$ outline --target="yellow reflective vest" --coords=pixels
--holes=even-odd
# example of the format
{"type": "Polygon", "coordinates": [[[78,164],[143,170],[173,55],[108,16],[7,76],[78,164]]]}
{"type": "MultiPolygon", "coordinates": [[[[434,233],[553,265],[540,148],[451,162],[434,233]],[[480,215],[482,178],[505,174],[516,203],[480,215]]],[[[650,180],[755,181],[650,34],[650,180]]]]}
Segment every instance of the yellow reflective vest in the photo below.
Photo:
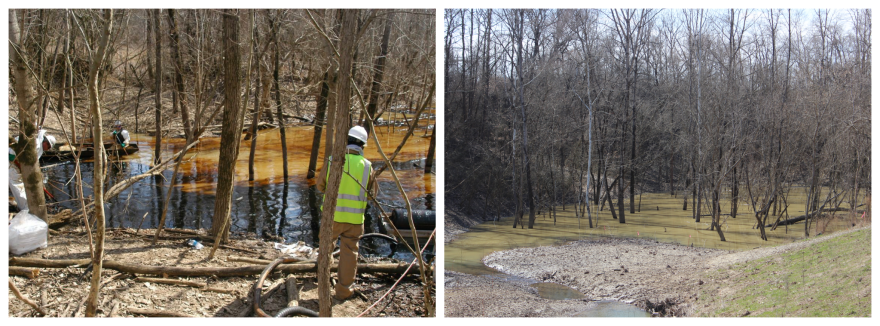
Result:
{"type": "MultiPolygon", "coordinates": [[[[336,209],[334,215],[334,221],[343,223],[354,224],[364,224],[364,215],[368,200],[366,189],[372,169],[371,168],[371,162],[360,155],[354,154],[346,154],[345,159],[345,163],[337,197],[336,209]]],[[[326,170],[325,181],[329,176],[330,167],[328,163],[326,170]]]]}

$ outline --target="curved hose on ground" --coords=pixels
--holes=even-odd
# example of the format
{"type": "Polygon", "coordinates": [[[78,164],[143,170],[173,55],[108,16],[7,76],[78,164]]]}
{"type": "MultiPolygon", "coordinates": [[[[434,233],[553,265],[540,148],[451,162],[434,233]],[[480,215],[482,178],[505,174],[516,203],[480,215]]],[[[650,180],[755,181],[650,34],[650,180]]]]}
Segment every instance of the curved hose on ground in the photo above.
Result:
{"type": "Polygon", "coordinates": [[[384,239],[390,242],[391,252],[388,257],[394,256],[393,255],[396,250],[397,250],[398,242],[396,238],[385,234],[379,233],[371,233],[362,235],[361,236],[359,241],[368,238],[379,238],[384,239]]]}
{"type": "Polygon", "coordinates": [[[364,234],[360,236],[360,240],[362,240],[366,238],[381,238],[393,243],[395,245],[399,244],[398,243],[397,239],[391,236],[385,234],[379,233],[370,233],[368,234],[364,234]]]}
{"type": "MultiPolygon", "coordinates": [[[[299,259],[282,257],[277,259],[265,267],[257,281],[254,285],[253,292],[253,308],[255,316],[266,317],[273,317],[269,315],[260,307],[262,287],[263,283],[269,274],[279,265],[283,263],[289,263],[298,262],[299,259]]],[[[275,317],[285,317],[293,315],[300,315],[312,317],[318,317],[318,313],[306,308],[297,306],[298,307],[290,307],[283,309],[277,313],[275,317]]],[[[369,234],[365,234],[360,237],[361,240],[367,238],[381,238],[391,242],[395,247],[398,243],[396,239],[387,235],[379,233],[371,233],[369,234]]]]}
{"type": "Polygon", "coordinates": [[[299,315],[302,316],[315,317],[319,317],[318,313],[315,312],[309,309],[298,306],[288,307],[283,309],[277,313],[275,317],[282,317],[295,316],[299,315]]]}
{"type": "MultiPolygon", "coordinates": [[[[297,262],[299,259],[286,257],[288,258],[279,258],[271,263],[262,271],[258,280],[254,285],[253,292],[253,308],[255,316],[264,317],[273,317],[264,312],[260,306],[260,300],[262,288],[262,285],[268,275],[279,265],[283,263],[290,263],[297,262]]],[[[280,313],[303,315],[314,317],[319,315],[315,312],[302,307],[290,307],[282,310],[277,317],[287,316],[280,313]],[[299,308],[297,309],[291,309],[293,308],[299,308]]]]}

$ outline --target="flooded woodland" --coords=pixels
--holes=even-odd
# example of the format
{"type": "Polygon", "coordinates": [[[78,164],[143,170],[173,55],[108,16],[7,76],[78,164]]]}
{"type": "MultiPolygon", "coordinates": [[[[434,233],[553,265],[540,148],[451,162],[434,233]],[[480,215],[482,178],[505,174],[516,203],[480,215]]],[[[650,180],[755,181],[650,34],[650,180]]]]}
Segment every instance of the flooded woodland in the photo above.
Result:
{"type": "MultiPolygon", "coordinates": [[[[248,152],[240,152],[235,172],[237,182],[233,190],[232,231],[250,233],[260,237],[267,235],[282,238],[288,241],[304,241],[314,247],[317,236],[317,223],[313,223],[308,204],[308,187],[306,177],[314,127],[295,126],[287,129],[288,159],[290,179],[284,180],[280,151],[280,135],[277,129],[260,131],[255,159],[255,180],[248,181],[248,152]]],[[[184,158],[172,191],[165,228],[210,229],[214,206],[219,152],[219,137],[204,137],[184,158]]],[[[157,227],[172,171],[167,169],[160,178],[149,178],[136,184],[120,193],[117,201],[108,203],[107,218],[108,227],[118,227],[151,229],[157,227]]],[[[406,143],[395,160],[395,168],[414,209],[434,210],[435,173],[424,173],[424,163],[430,139],[424,135],[433,121],[424,121],[406,143]]],[[[132,140],[142,148],[136,154],[110,159],[109,186],[150,169],[154,144],[151,137],[133,133],[132,140]]],[[[73,177],[73,161],[48,163],[54,167],[46,171],[47,186],[57,201],[48,205],[54,210],[69,208],[76,209],[78,204],[70,195],[76,193],[73,177]]],[[[377,198],[388,205],[385,211],[403,207],[403,199],[388,172],[379,177],[381,192],[377,198]]],[[[401,141],[408,129],[390,125],[376,128],[384,150],[393,150],[401,141]]],[[[174,138],[165,141],[163,153],[170,155],[185,146],[185,139],[174,138]]],[[[376,149],[368,145],[364,155],[378,166],[385,165],[376,149]]],[[[92,160],[84,160],[81,165],[84,182],[91,182],[92,160]]],[[[93,195],[87,186],[84,190],[85,196],[93,195]]],[[[372,223],[370,229],[378,231],[378,223],[372,223]]]]}
{"type": "MultiPolygon", "coordinates": [[[[35,217],[52,227],[47,246],[22,251],[18,267],[57,268],[58,259],[89,259],[88,270],[77,283],[89,283],[85,297],[61,297],[68,309],[55,307],[49,316],[115,316],[117,307],[107,306],[107,300],[121,294],[113,291],[134,281],[135,273],[112,264],[119,262],[135,264],[139,274],[164,275],[185,265],[213,277],[253,275],[253,271],[225,274],[226,268],[266,268],[258,283],[273,282],[270,269],[288,269],[294,261],[313,265],[301,281],[306,308],[299,309],[296,280],[288,280],[287,291],[271,291],[265,295],[282,295],[272,313],[331,317],[336,305],[340,316],[364,315],[397,288],[396,301],[370,313],[374,316],[434,316],[433,260],[435,235],[436,55],[436,12],[432,9],[18,9],[9,11],[11,55],[9,123],[10,190],[15,194],[9,206],[21,221],[35,217]],[[380,264],[400,279],[387,282],[363,264],[380,264]],[[337,228],[347,228],[339,246],[333,235],[337,228]],[[364,170],[360,176],[345,176],[351,166],[364,170]],[[394,269],[405,262],[417,268],[394,269]],[[166,255],[179,255],[180,259],[168,262],[166,255]],[[241,261],[235,252],[249,254],[241,261]],[[116,280],[111,290],[101,288],[116,280]],[[256,265],[234,267],[235,262],[256,265]],[[336,303],[330,298],[335,286],[336,303]]],[[[178,316],[187,314],[169,309],[144,313],[136,298],[146,295],[157,302],[178,301],[199,316],[269,316],[247,295],[249,278],[222,277],[226,293],[201,304],[193,295],[198,289],[175,296],[173,289],[124,292],[121,315],[178,316]]],[[[52,291],[77,285],[56,270],[41,280],[14,279],[26,294],[39,290],[35,283],[53,283],[52,291]]],[[[14,315],[48,315],[39,304],[16,308],[14,315]]],[[[259,300],[260,286],[249,291],[259,300]]]]}

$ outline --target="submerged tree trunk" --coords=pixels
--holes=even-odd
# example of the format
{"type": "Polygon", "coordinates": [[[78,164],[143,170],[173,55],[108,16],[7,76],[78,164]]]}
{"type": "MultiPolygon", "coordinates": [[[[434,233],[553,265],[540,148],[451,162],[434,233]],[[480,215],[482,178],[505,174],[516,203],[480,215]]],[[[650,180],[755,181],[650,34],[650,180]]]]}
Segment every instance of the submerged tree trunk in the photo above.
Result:
{"type": "Polygon", "coordinates": [[[424,171],[426,174],[432,172],[434,158],[435,154],[436,144],[436,126],[432,131],[432,133],[428,150],[427,155],[425,159],[425,167],[424,171]]]}
{"type": "Polygon", "coordinates": [[[272,25],[272,40],[274,45],[273,58],[274,65],[273,78],[274,93],[279,130],[281,143],[283,170],[283,175],[286,182],[289,176],[286,134],[284,123],[279,77],[280,63],[280,45],[278,39],[279,22],[273,20],[270,21],[272,25]]]}

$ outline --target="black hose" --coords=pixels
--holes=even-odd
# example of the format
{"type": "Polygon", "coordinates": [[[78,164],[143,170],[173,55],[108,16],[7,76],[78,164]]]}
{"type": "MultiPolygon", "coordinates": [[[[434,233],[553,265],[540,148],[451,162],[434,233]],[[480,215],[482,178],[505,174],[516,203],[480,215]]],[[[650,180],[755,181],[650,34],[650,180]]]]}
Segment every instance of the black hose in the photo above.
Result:
{"type": "Polygon", "coordinates": [[[370,234],[365,234],[361,236],[359,241],[364,239],[367,238],[379,238],[384,239],[390,242],[391,252],[388,256],[389,258],[393,256],[394,252],[398,251],[397,250],[398,242],[396,238],[385,234],[379,233],[368,233],[370,234]]]}
{"type": "Polygon", "coordinates": [[[368,233],[370,234],[365,234],[360,236],[360,240],[362,240],[366,238],[381,238],[393,243],[395,245],[399,244],[398,243],[397,239],[391,236],[385,234],[377,233],[368,233]]]}
{"type": "Polygon", "coordinates": [[[319,317],[318,313],[309,309],[299,306],[295,306],[293,307],[288,307],[283,309],[276,314],[275,317],[301,316],[315,317],[319,317]]]}

